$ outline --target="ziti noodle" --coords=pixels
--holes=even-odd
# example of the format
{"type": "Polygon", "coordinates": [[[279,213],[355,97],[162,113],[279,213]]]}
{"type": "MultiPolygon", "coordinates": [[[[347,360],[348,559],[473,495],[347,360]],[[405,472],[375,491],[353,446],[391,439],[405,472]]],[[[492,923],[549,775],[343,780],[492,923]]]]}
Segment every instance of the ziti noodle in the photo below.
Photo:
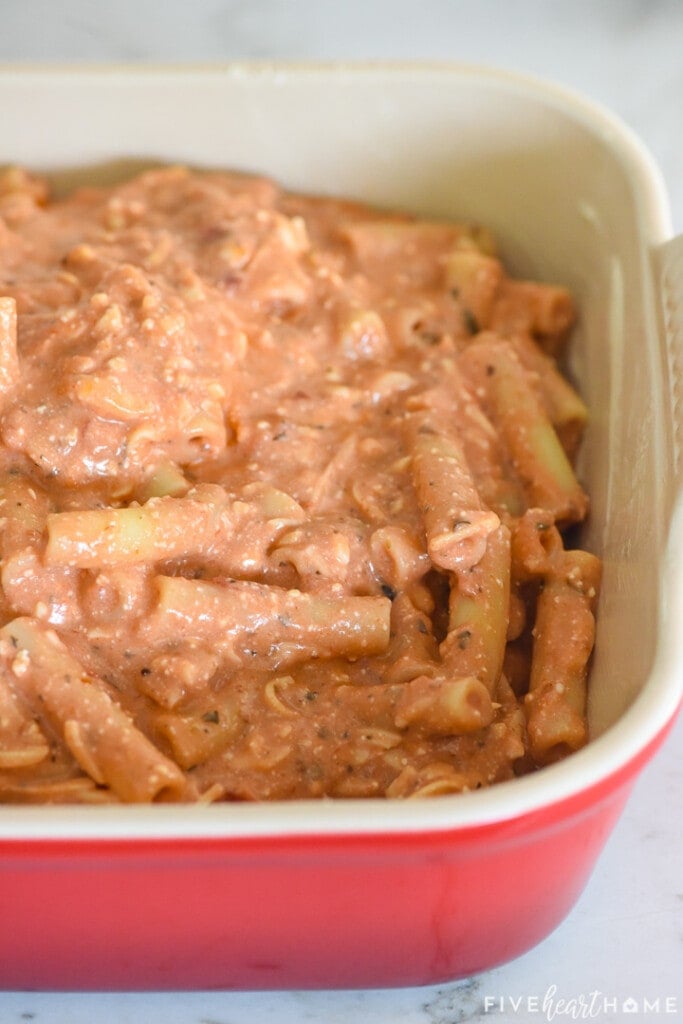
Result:
{"type": "Polygon", "coordinates": [[[151,171],[116,188],[85,188],[64,199],[51,199],[44,181],[16,168],[0,176],[0,558],[0,801],[34,803],[258,800],[321,797],[409,797],[466,791],[523,774],[571,753],[586,741],[586,680],[601,567],[594,555],[565,548],[565,531],[586,517],[587,499],[573,468],[587,410],[556,364],[575,317],[565,289],[508,277],[487,232],[479,227],[428,222],[339,200],[289,194],[263,178],[174,167],[151,171]]]}

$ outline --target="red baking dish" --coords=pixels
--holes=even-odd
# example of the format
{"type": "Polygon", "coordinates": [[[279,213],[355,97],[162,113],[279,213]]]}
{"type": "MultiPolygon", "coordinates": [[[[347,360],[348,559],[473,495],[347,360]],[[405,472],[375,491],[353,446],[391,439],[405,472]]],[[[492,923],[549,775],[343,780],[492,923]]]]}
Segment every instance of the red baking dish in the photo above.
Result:
{"type": "Polygon", "coordinates": [[[662,742],[680,705],[683,656],[683,507],[681,503],[681,360],[683,356],[683,238],[673,238],[664,188],[649,155],[624,126],[595,106],[548,84],[490,70],[445,66],[235,66],[194,69],[3,69],[0,73],[3,126],[0,160],[52,172],[61,180],[117,174],[116,161],[160,160],[261,171],[292,188],[351,196],[428,215],[482,221],[492,229],[513,272],[569,285],[581,311],[570,367],[593,414],[579,471],[592,498],[592,516],[581,542],[605,559],[589,710],[591,743],[562,763],[489,790],[425,800],[132,807],[0,807],[0,984],[6,988],[267,988],[414,985],[468,976],[517,956],[547,936],[575,903],[640,771],[662,742]]]}

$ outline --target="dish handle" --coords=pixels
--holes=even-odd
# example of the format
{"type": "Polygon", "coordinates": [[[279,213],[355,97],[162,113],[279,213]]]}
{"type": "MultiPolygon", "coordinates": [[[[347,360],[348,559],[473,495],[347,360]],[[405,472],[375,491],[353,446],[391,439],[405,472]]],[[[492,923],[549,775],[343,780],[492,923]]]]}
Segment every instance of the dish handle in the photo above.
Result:
{"type": "Polygon", "coordinates": [[[683,490],[683,233],[673,238],[658,249],[658,274],[662,304],[663,332],[666,348],[671,404],[673,437],[672,442],[673,466],[677,491],[683,490]]]}

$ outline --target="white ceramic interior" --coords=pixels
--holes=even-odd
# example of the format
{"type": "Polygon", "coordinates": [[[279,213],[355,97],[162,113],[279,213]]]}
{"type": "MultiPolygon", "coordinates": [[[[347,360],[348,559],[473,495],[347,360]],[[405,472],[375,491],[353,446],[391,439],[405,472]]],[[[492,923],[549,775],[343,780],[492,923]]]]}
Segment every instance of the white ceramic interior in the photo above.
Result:
{"type": "MultiPolygon", "coordinates": [[[[0,160],[54,172],[60,182],[122,173],[115,160],[160,160],[265,172],[294,189],[348,195],[426,215],[486,222],[496,233],[509,266],[519,274],[565,283],[576,293],[581,315],[570,364],[593,415],[581,459],[581,475],[592,497],[592,515],[581,542],[604,557],[605,571],[590,697],[591,745],[564,763],[488,791],[430,801],[382,803],[381,830],[446,828],[508,818],[568,795],[614,771],[645,747],[670,719],[680,700],[683,644],[683,558],[674,557],[683,542],[676,391],[683,316],[683,239],[672,240],[667,202],[659,174],[641,144],[612,116],[563,90],[518,76],[481,69],[444,66],[246,66],[192,69],[5,69],[0,72],[0,102],[3,113],[0,160]]],[[[377,829],[377,804],[344,802],[198,808],[0,808],[0,836],[262,834],[377,829]]]]}

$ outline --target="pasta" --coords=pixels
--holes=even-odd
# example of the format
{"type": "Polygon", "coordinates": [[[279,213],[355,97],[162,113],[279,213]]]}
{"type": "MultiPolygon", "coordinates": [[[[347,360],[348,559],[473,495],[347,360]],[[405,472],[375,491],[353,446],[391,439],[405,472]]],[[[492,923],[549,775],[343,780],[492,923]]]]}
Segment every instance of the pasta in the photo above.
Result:
{"type": "Polygon", "coordinates": [[[589,504],[574,467],[588,411],[558,363],[574,321],[573,299],[563,287],[511,279],[488,231],[479,225],[435,223],[342,200],[290,194],[263,177],[169,167],[147,172],[116,187],[85,189],[63,199],[50,199],[47,183],[19,169],[0,177],[0,802],[41,803],[197,802],[335,797],[431,798],[503,782],[570,755],[587,741],[586,697],[600,580],[598,557],[566,546],[567,530],[586,519],[589,504]]]}

